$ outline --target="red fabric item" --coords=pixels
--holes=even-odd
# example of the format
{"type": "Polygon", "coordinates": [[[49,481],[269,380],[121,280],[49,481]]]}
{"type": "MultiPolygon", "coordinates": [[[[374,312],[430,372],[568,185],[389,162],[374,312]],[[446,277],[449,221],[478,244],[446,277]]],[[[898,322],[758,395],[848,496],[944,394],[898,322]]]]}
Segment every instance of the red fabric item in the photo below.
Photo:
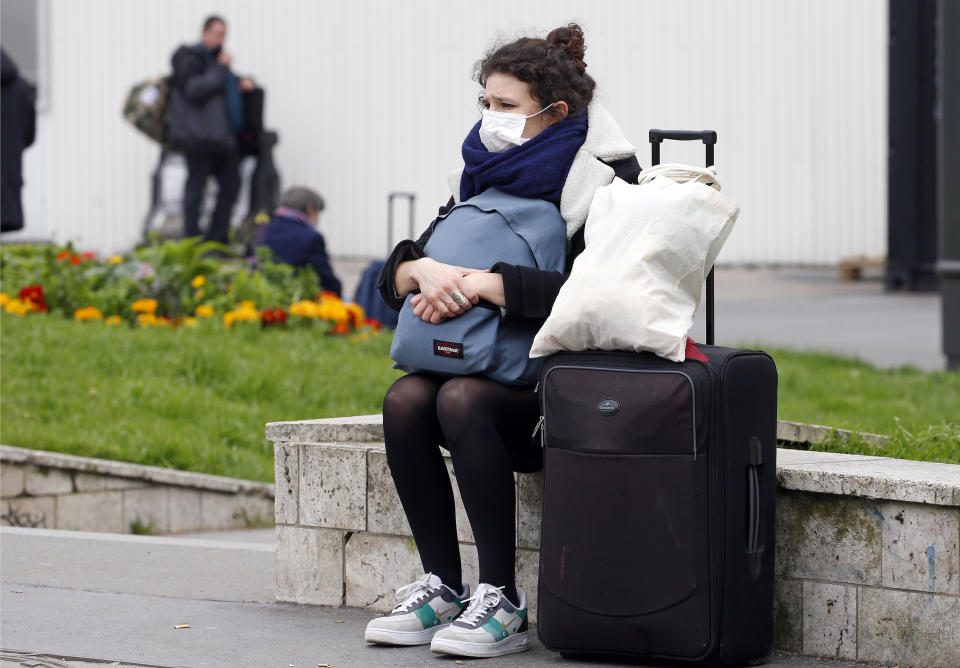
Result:
{"type": "Polygon", "coordinates": [[[694,341],[688,337],[686,342],[685,359],[693,359],[702,362],[709,362],[708,358],[697,348],[694,341]]]}

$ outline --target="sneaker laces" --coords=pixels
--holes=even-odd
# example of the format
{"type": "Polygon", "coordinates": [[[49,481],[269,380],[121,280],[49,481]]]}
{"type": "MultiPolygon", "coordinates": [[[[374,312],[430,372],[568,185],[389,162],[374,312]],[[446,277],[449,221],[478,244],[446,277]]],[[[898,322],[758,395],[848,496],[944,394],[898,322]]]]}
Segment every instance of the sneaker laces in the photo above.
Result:
{"type": "Polygon", "coordinates": [[[498,605],[503,596],[502,592],[503,587],[496,587],[486,584],[480,584],[475,593],[464,601],[470,603],[458,620],[465,624],[476,626],[487,612],[498,605]]]}
{"type": "Polygon", "coordinates": [[[392,610],[394,613],[401,612],[408,612],[416,604],[421,601],[437,587],[431,583],[431,579],[435,577],[432,573],[427,573],[417,581],[403,586],[396,590],[396,599],[402,602],[392,610]]]}

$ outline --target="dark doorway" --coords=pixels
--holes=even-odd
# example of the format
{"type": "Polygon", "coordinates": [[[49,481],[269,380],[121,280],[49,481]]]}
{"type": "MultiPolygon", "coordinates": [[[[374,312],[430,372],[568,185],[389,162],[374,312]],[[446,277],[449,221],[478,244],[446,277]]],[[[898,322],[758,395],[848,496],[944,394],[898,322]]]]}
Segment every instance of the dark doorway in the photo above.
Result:
{"type": "Polygon", "coordinates": [[[888,255],[886,269],[886,286],[888,290],[928,291],[938,289],[936,265],[938,255],[936,121],[936,0],[890,0],[889,81],[888,224],[888,255]]]}

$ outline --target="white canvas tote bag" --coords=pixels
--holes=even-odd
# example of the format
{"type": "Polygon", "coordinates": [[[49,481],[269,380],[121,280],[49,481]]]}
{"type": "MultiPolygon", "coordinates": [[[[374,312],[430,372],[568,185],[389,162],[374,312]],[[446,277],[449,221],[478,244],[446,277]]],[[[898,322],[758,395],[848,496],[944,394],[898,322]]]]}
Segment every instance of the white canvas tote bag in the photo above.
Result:
{"type": "Polygon", "coordinates": [[[673,361],[684,361],[686,340],[701,296],[703,282],[740,212],[735,202],[720,190],[715,169],[667,163],[642,171],[639,185],[632,185],[618,179],[596,191],[585,226],[585,249],[575,260],[571,273],[561,289],[550,314],[536,336],[529,356],[540,357],[557,351],[604,350],[649,351],[673,361]]]}

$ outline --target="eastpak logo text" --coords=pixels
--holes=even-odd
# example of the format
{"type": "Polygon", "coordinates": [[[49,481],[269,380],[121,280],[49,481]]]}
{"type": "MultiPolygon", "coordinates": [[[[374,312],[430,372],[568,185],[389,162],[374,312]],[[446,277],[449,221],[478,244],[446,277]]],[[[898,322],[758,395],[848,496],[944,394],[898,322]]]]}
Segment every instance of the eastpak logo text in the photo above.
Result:
{"type": "Polygon", "coordinates": [[[443,341],[439,340],[433,340],[434,348],[434,355],[439,356],[458,359],[463,359],[463,343],[443,341]]]}

